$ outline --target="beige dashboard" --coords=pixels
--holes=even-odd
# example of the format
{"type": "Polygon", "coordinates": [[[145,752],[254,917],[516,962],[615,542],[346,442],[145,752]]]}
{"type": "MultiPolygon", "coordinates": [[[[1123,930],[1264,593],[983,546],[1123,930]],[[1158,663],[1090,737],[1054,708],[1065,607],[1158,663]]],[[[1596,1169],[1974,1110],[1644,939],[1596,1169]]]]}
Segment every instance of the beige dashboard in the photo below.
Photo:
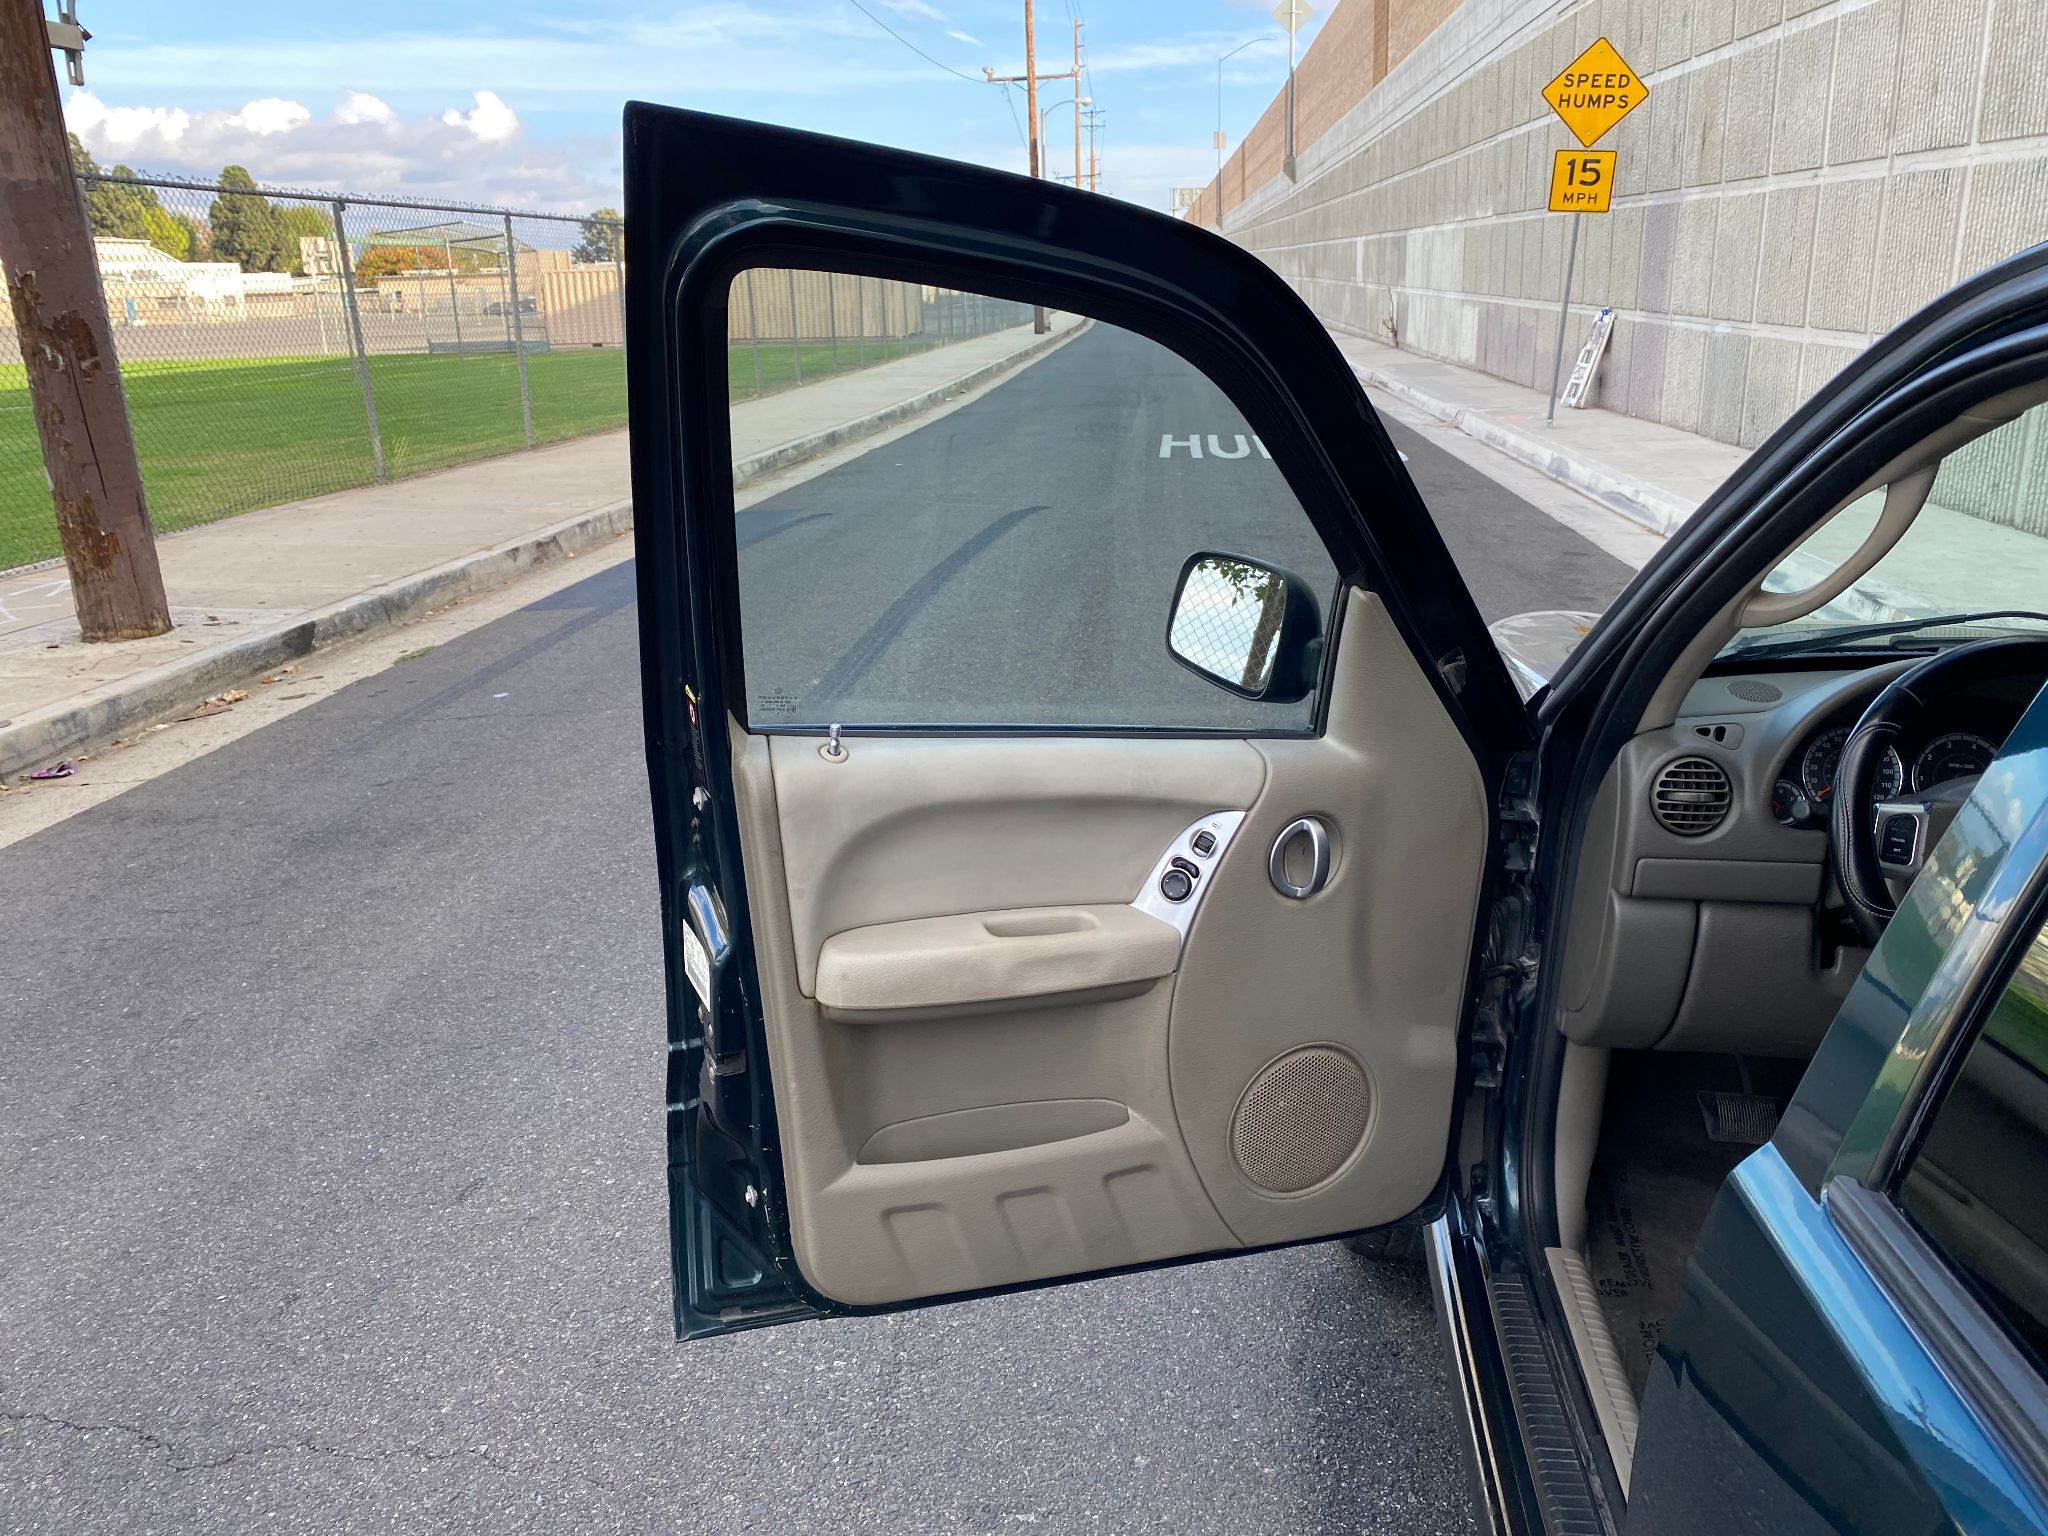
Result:
{"type": "Polygon", "coordinates": [[[1797,772],[1797,759],[1818,732],[1858,713],[1910,660],[1866,668],[1708,676],[1694,685],[1672,725],[1641,733],[1624,748],[1601,788],[1580,861],[1564,975],[1562,1027],[1567,1037],[1587,1045],[1803,1056],[1812,1053],[1868,953],[1835,937],[1827,832],[1818,826],[1786,826],[1772,810],[1773,786],[1797,772]]]}

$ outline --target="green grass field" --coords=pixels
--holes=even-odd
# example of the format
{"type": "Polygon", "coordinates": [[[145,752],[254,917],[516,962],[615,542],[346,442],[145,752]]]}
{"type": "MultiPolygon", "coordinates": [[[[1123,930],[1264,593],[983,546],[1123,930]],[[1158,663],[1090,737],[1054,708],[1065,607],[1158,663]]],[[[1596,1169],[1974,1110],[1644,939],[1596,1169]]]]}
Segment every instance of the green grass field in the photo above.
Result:
{"type": "MultiPolygon", "coordinates": [[[[346,356],[130,364],[123,373],[153,525],[162,533],[188,528],[240,512],[374,482],[374,469],[357,375],[346,356]]],[[[371,356],[369,366],[388,473],[395,478],[518,450],[523,446],[515,358],[505,354],[407,355],[371,356]]],[[[60,551],[22,367],[0,365],[0,571],[54,557],[60,551]]],[[[624,361],[618,349],[532,353],[527,361],[535,440],[545,444],[621,426],[626,422],[624,361]]],[[[759,350],[761,388],[770,392],[796,383],[798,358],[792,347],[764,344],[759,350]]],[[[839,372],[918,350],[916,343],[847,343],[837,348],[839,372]]],[[[755,392],[755,350],[743,344],[729,351],[729,377],[736,400],[755,392]]],[[[834,372],[834,348],[807,343],[800,351],[803,381],[834,372]]]]}

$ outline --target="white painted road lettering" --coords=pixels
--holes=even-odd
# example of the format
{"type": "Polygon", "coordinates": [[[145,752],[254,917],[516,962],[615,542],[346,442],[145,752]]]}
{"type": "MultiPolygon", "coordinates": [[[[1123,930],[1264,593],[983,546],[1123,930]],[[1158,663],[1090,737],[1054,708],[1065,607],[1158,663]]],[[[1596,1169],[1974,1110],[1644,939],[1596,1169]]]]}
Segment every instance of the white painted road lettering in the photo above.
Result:
{"type": "MultiPolygon", "coordinates": [[[[1207,457],[1230,460],[1246,458],[1255,448],[1261,458],[1270,460],[1272,456],[1258,436],[1239,433],[1225,434],[1209,433],[1206,438],[1208,447],[1207,457]]],[[[1205,458],[1202,434],[1192,434],[1183,438],[1163,433],[1158,457],[1164,459],[1173,457],[1176,449],[1184,449],[1190,458],[1198,460],[1205,458]]]]}

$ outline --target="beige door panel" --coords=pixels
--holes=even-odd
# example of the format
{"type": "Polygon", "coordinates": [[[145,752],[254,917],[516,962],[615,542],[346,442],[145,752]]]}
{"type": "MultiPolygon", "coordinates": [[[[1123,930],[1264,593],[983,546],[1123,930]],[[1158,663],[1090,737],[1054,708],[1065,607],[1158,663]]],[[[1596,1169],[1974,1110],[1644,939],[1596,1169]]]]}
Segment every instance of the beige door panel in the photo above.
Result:
{"type": "Polygon", "coordinates": [[[1260,739],[1267,781],[1193,925],[1179,971],[1170,1034],[1171,1082],[1185,1142],[1214,1203],[1239,1240],[1253,1245],[1380,1224],[1402,1217],[1426,1197],[1443,1163],[1457,1069],[1458,1033],[1488,825],[1484,786],[1475,762],[1376,596],[1355,592],[1346,608],[1325,734],[1318,740],[1260,739]],[[1283,828],[1308,815],[1328,826],[1334,851],[1328,883],[1304,901],[1282,896],[1268,875],[1268,853],[1283,828]],[[1363,1140],[1329,1140],[1330,1125],[1363,1121],[1363,1140]],[[1265,1175],[1264,1188],[1245,1177],[1247,1158],[1265,1175]],[[1296,1055],[1314,1044],[1329,1054],[1296,1055]]]}
{"type": "Polygon", "coordinates": [[[843,762],[820,757],[816,738],[733,736],[735,783],[796,1260],[813,1287],[842,1302],[878,1304],[1338,1231],[1399,1217],[1426,1195],[1441,1162],[1456,1068],[1456,1035],[1487,819],[1477,770],[1377,599],[1355,593],[1346,610],[1326,735],[1318,739],[851,738],[843,762]],[[1172,922],[1136,910],[1164,851],[1203,817],[1247,813],[1200,882],[1186,944],[1172,922]],[[1331,827],[1337,847],[1329,885],[1305,901],[1281,897],[1267,874],[1268,851],[1282,826],[1312,814],[1331,827]],[[1298,1194],[1271,1188],[1321,1158],[1334,1172],[1298,1194]]]}
{"type": "Polygon", "coordinates": [[[843,762],[821,757],[816,737],[767,737],[779,810],[779,831],[790,879],[787,898],[801,991],[814,997],[817,961],[826,939],[852,929],[925,917],[1046,906],[1131,902],[1161,851],[1193,821],[1217,809],[1247,807],[1260,790],[1266,763],[1249,743],[1229,739],[995,737],[851,737],[843,762]]]}
{"type": "MultiPolygon", "coordinates": [[[[1176,1130],[1164,1062],[1178,932],[1129,906],[1163,850],[1196,819],[1256,797],[1264,762],[1247,743],[1225,740],[1004,738],[852,739],[840,764],[819,758],[815,739],[751,737],[733,725],[735,783],[795,1252],[808,1283],[844,1303],[875,1304],[1123,1265],[1234,1245],[1195,1175],[1176,1130]],[[901,1007],[909,998],[988,991],[987,983],[942,983],[936,968],[876,966],[850,994],[841,961],[894,928],[972,936],[992,923],[999,931],[963,949],[1087,955],[1080,934],[1020,930],[1069,927],[1067,912],[1090,913],[1128,980],[1098,985],[1105,972],[1070,966],[1056,993],[901,1007]],[[827,1015],[818,996],[884,1004],[827,1015]],[[797,906],[809,914],[798,946],[797,906]]],[[[1027,964],[1018,983],[1040,985],[1046,970],[1027,964]]]]}

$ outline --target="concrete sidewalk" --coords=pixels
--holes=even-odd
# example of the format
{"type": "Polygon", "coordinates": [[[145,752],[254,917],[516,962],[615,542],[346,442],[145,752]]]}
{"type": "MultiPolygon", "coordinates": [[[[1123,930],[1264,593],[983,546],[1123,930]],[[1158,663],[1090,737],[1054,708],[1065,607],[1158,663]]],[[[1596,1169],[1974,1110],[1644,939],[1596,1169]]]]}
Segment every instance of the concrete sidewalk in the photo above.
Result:
{"type": "Polygon", "coordinates": [[[1547,395],[1474,370],[1429,359],[1360,337],[1333,333],[1336,343],[1362,381],[1573,488],[1659,535],[1669,535],[1748,455],[1748,451],[1658,423],[1595,408],[1557,410],[1555,425],[1545,425],[1547,395]]]}
{"type": "MultiPolygon", "coordinates": [[[[87,645],[80,637],[62,567],[0,577],[0,780],[79,748],[191,710],[208,697],[345,636],[402,621],[617,537],[632,528],[626,432],[617,431],[430,474],[246,513],[158,541],[175,629],[150,640],[87,645]]],[[[1015,327],[733,405],[734,476],[741,483],[890,425],[1000,375],[1075,332],[1078,320],[1055,314],[1051,335],[1015,327]]]]}

